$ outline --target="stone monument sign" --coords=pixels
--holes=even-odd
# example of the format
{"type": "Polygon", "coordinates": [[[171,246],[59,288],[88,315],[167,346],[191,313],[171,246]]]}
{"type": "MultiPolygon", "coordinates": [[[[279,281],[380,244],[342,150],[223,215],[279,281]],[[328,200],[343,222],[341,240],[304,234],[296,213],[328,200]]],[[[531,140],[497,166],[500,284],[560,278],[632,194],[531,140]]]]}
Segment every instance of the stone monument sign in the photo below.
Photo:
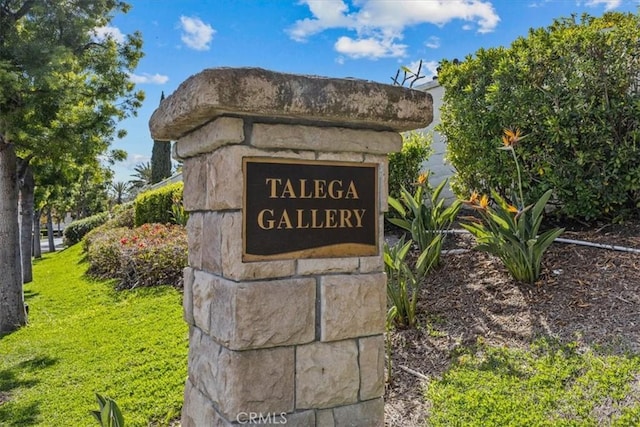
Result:
{"type": "Polygon", "coordinates": [[[149,123],[153,140],[175,140],[174,156],[183,160],[184,204],[190,215],[188,225],[189,266],[184,271],[184,317],[190,328],[188,369],[182,418],[182,427],[250,425],[333,426],[382,426],[384,422],[384,326],[386,310],[386,284],[383,261],[383,216],[387,208],[387,153],[399,151],[403,140],[398,132],[425,127],[433,119],[430,94],[398,87],[351,79],[335,79],[278,73],[255,68],[205,70],[187,79],[154,113],[149,123]]]}

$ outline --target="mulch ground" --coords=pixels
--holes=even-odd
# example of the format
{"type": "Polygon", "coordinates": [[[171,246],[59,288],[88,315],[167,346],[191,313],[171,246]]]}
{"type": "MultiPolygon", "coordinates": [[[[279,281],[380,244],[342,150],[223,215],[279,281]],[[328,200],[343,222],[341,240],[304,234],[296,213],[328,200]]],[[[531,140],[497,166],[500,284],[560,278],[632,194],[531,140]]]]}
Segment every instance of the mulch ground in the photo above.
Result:
{"type": "MultiPolygon", "coordinates": [[[[533,285],[517,283],[508,274],[497,258],[477,251],[443,254],[441,266],[422,283],[419,301],[420,327],[410,330],[395,330],[391,336],[393,347],[393,376],[385,394],[386,425],[407,427],[424,425],[428,410],[423,394],[424,378],[439,378],[449,367],[457,346],[473,346],[479,339],[490,345],[526,348],[539,337],[552,337],[564,342],[577,342],[581,345],[616,354],[628,352],[640,354],[640,254],[602,249],[563,243],[553,243],[544,256],[542,278],[533,285]]],[[[567,226],[562,238],[640,249],[640,220],[632,223],[588,228],[573,224],[567,226]]],[[[447,244],[447,249],[469,249],[474,245],[471,235],[454,235],[447,244]]]]}

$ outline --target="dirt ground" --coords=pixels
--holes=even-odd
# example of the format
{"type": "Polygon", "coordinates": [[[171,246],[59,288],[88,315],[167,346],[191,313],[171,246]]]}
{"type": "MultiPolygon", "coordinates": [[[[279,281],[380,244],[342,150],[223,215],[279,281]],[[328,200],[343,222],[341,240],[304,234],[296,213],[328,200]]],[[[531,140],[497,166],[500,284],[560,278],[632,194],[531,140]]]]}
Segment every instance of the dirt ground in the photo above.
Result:
{"type": "MultiPolygon", "coordinates": [[[[385,413],[388,426],[423,426],[428,412],[423,395],[423,385],[427,378],[438,378],[449,368],[452,354],[457,347],[474,345],[480,337],[487,344],[519,348],[528,347],[537,337],[548,336],[564,341],[577,341],[581,346],[598,347],[610,353],[633,352],[640,355],[640,254],[555,242],[544,256],[542,278],[532,286],[513,281],[496,257],[476,251],[443,254],[441,266],[422,282],[419,300],[419,327],[412,330],[395,330],[391,336],[393,347],[393,378],[385,393],[385,413]]],[[[609,225],[591,228],[569,225],[561,238],[585,241],[640,249],[640,220],[623,225],[609,225]]],[[[457,234],[447,244],[447,249],[469,249],[474,245],[471,235],[457,234]]]]}

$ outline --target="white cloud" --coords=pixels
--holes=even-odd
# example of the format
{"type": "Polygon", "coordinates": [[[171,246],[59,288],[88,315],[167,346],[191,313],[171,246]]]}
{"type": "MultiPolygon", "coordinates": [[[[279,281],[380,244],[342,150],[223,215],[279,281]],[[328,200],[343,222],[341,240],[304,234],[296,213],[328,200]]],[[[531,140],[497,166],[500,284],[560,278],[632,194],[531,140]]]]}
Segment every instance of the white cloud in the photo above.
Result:
{"type": "Polygon", "coordinates": [[[133,171],[135,167],[139,164],[148,162],[152,158],[148,155],[138,154],[128,154],[127,158],[122,165],[125,169],[133,171]]]}
{"type": "Polygon", "coordinates": [[[612,10],[620,6],[622,2],[622,0],[587,0],[585,5],[592,7],[596,7],[600,5],[604,5],[605,6],[605,10],[612,10]]]}
{"type": "Polygon", "coordinates": [[[160,85],[165,83],[169,80],[168,76],[155,73],[157,74],[142,73],[142,75],[130,74],[130,79],[133,83],[140,84],[160,84],[160,85]]]}
{"type": "Polygon", "coordinates": [[[436,49],[440,47],[440,38],[439,38],[435,36],[431,36],[425,43],[425,46],[429,48],[436,49]]]}
{"type": "Polygon", "coordinates": [[[354,32],[356,37],[341,36],[335,44],[335,49],[342,48],[340,52],[353,57],[366,57],[374,59],[386,56],[400,57],[406,55],[406,46],[395,43],[402,39],[405,28],[416,25],[427,24],[442,26],[454,20],[459,19],[476,25],[478,33],[488,33],[495,29],[500,19],[489,0],[401,0],[389,1],[367,0],[352,0],[351,4],[345,0],[300,0],[309,7],[312,17],[297,21],[286,31],[291,38],[297,41],[304,41],[309,37],[328,29],[343,29],[354,32]]]}
{"type": "Polygon", "coordinates": [[[93,29],[95,39],[101,41],[108,37],[112,37],[115,42],[122,43],[125,41],[125,35],[121,32],[119,28],[110,26],[103,26],[101,27],[97,27],[93,29]]]}
{"type": "Polygon", "coordinates": [[[342,0],[304,0],[301,2],[307,4],[314,18],[311,19],[307,18],[296,22],[294,26],[287,30],[288,33],[293,40],[300,41],[304,41],[310,36],[323,31],[329,28],[339,28],[341,27],[352,28],[352,19],[347,15],[348,7],[342,0]]]}
{"type": "Polygon", "coordinates": [[[393,43],[393,39],[364,38],[354,39],[344,36],[338,39],[334,46],[336,51],[351,58],[368,58],[375,59],[385,57],[392,57],[405,56],[407,45],[393,43]]]}
{"type": "Polygon", "coordinates": [[[205,50],[209,50],[210,46],[209,45],[216,31],[208,24],[204,23],[200,18],[181,16],[180,19],[180,27],[182,31],[181,40],[190,48],[201,51],[205,50]]]}

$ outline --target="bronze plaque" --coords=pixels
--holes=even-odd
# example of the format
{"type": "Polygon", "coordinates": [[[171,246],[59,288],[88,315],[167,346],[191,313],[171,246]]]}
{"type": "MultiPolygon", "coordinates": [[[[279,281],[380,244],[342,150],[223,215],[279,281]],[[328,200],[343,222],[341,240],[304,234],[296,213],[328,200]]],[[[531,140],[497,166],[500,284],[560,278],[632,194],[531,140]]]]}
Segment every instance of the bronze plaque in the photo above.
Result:
{"type": "Polygon", "coordinates": [[[311,161],[254,157],[243,159],[244,189],[243,232],[243,261],[303,258],[366,256],[378,255],[378,165],[369,163],[311,161]]]}

